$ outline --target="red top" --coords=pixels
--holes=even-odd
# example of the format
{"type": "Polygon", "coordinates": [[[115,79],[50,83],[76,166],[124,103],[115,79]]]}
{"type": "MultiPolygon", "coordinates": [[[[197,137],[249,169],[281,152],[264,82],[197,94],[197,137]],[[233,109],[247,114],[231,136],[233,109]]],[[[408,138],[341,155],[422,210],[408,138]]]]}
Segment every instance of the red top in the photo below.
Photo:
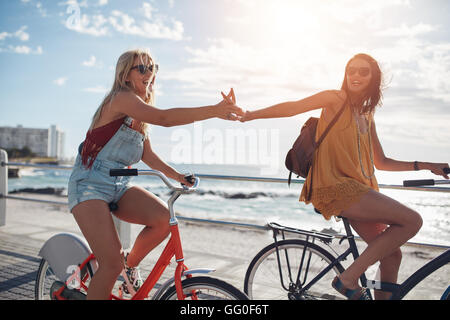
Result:
{"type": "Polygon", "coordinates": [[[82,163],[85,167],[89,169],[92,165],[96,158],[98,154],[101,150],[114,135],[124,122],[125,117],[118,119],[113,121],[103,126],[96,128],[92,130],[88,130],[83,146],[81,154],[82,159],[82,163]]]}

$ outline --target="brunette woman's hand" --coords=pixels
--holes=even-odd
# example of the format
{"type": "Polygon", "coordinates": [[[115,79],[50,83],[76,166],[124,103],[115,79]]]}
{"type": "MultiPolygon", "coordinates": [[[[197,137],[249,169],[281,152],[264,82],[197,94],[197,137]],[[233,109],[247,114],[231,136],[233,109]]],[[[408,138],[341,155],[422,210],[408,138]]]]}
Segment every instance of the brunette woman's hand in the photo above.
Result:
{"type": "Polygon", "coordinates": [[[233,91],[232,87],[228,95],[226,95],[222,92],[221,92],[223,99],[221,102],[216,105],[218,113],[218,117],[222,119],[234,121],[239,120],[244,114],[243,110],[239,107],[236,104],[236,99],[234,93],[234,89],[233,91]]]}
{"type": "Polygon", "coordinates": [[[447,163],[427,163],[428,167],[427,169],[431,170],[431,172],[437,175],[442,176],[446,179],[450,179],[449,178],[448,174],[444,173],[444,168],[449,168],[449,164],[447,163]]]}
{"type": "Polygon", "coordinates": [[[244,122],[250,121],[255,119],[252,118],[252,112],[250,111],[246,111],[243,117],[240,118],[239,121],[244,122]]]}

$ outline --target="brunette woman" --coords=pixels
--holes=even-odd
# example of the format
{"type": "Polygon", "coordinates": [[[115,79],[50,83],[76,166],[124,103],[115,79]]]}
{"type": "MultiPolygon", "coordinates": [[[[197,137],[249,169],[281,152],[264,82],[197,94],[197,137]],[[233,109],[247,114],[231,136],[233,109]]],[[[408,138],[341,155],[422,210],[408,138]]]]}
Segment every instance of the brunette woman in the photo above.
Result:
{"type": "MultiPolygon", "coordinates": [[[[418,213],[395,200],[379,192],[374,169],[392,171],[427,170],[449,179],[442,169],[450,167],[447,163],[437,163],[401,161],[388,158],[384,153],[377,134],[374,118],[375,109],[381,102],[382,73],[376,60],[366,54],[356,54],[347,64],[341,90],[333,90],[323,91],[302,100],[282,103],[266,108],[254,111],[247,111],[242,121],[266,118],[288,117],[316,109],[322,109],[316,132],[316,141],[334,117],[342,107],[343,112],[316,152],[315,160],[303,186],[300,201],[311,203],[327,220],[334,216],[342,216],[348,218],[353,228],[368,244],[366,249],[345,272],[335,278],[332,284],[334,288],[350,299],[366,299],[366,291],[358,286],[358,278],[370,266],[379,260],[381,281],[396,283],[402,255],[399,248],[417,233],[422,225],[422,219],[418,213]],[[307,200],[308,191],[311,191],[311,198],[307,200]]],[[[374,295],[378,299],[386,299],[391,295],[377,290],[374,295]]]]}

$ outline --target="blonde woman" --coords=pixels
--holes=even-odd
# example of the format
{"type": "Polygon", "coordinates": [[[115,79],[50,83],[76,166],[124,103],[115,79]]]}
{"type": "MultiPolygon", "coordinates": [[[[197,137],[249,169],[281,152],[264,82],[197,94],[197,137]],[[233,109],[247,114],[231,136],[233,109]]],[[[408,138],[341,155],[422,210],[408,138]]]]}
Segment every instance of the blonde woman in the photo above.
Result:
{"type": "Polygon", "coordinates": [[[128,278],[136,290],[142,283],[137,267],[144,257],[168,236],[169,232],[168,222],[169,214],[166,204],[152,193],[137,186],[131,186],[128,177],[109,177],[109,169],[129,166],[141,160],[153,169],[163,172],[167,177],[190,186],[183,175],[159,158],[152,149],[146,127],[150,124],[168,127],[187,124],[216,117],[223,119],[236,120],[243,114],[241,109],[236,106],[233,90],[227,97],[232,104],[223,100],[215,105],[192,108],[175,108],[164,110],[153,107],[153,88],[158,66],[146,50],[131,50],[122,54],[117,62],[113,87],[100,105],[94,116],[84,142],[80,148],[68,186],[69,208],[98,261],[99,268],[90,282],[87,299],[108,299],[115,282],[122,269],[126,268],[128,278]],[[116,217],[127,222],[144,225],[131,250],[124,259],[123,252],[110,212],[110,203],[117,204],[118,209],[113,212],[116,217]]]}

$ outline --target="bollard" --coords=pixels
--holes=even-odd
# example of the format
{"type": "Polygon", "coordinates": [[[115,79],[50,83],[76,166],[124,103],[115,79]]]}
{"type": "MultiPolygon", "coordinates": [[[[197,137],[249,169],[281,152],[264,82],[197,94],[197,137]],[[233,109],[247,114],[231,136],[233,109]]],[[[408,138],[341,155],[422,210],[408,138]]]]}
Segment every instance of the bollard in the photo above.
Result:
{"type": "MultiPolygon", "coordinates": [[[[5,196],[8,194],[8,169],[7,165],[4,164],[8,162],[8,156],[5,150],[1,149],[0,150],[0,195],[5,196]]],[[[1,196],[0,201],[0,226],[4,226],[6,223],[6,203],[7,199],[1,196]]]]}

